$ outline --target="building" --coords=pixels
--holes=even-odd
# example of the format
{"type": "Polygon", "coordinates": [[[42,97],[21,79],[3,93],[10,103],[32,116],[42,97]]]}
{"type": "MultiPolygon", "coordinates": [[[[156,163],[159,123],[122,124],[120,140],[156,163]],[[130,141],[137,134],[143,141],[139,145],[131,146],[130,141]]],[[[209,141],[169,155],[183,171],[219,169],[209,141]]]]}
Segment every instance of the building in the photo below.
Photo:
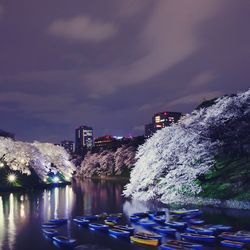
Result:
{"type": "Polygon", "coordinates": [[[145,137],[148,138],[153,135],[156,131],[168,126],[169,126],[174,123],[178,122],[178,121],[181,117],[181,113],[179,112],[170,112],[164,111],[166,112],[160,112],[155,114],[152,118],[152,123],[145,126],[145,137]]]}
{"type": "Polygon", "coordinates": [[[61,142],[61,146],[64,147],[64,148],[68,153],[73,154],[74,150],[74,142],[70,140],[65,140],[61,142]]]}
{"type": "Polygon", "coordinates": [[[93,130],[91,127],[85,126],[81,126],[75,130],[75,153],[80,155],[84,154],[87,150],[90,150],[93,146],[93,130]]]}
{"type": "Polygon", "coordinates": [[[115,148],[117,144],[118,140],[112,136],[110,135],[104,135],[106,136],[99,137],[94,140],[94,144],[96,148],[101,149],[108,149],[115,148]]]}

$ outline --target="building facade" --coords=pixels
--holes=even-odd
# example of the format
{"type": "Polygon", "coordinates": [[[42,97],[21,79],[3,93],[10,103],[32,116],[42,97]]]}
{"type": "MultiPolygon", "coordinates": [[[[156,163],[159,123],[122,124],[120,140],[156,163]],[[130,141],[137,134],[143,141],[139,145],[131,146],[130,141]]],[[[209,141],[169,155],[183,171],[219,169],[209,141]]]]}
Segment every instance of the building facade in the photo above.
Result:
{"type": "Polygon", "coordinates": [[[152,136],[156,131],[168,126],[169,126],[174,123],[177,123],[179,119],[180,119],[182,114],[179,112],[172,112],[164,111],[166,112],[161,112],[154,114],[154,116],[152,118],[152,123],[150,124],[145,125],[145,137],[148,138],[152,136]]]}
{"type": "Polygon", "coordinates": [[[61,142],[61,146],[65,148],[65,149],[68,153],[73,154],[74,150],[74,142],[70,140],[65,140],[61,142]]]}
{"type": "Polygon", "coordinates": [[[104,135],[106,136],[99,137],[94,140],[94,144],[96,148],[103,149],[110,149],[115,147],[117,143],[118,140],[112,136],[110,135],[104,135]]]}
{"type": "Polygon", "coordinates": [[[75,130],[75,153],[80,155],[84,154],[87,150],[90,150],[93,146],[93,130],[91,127],[85,126],[81,126],[75,130]]]}

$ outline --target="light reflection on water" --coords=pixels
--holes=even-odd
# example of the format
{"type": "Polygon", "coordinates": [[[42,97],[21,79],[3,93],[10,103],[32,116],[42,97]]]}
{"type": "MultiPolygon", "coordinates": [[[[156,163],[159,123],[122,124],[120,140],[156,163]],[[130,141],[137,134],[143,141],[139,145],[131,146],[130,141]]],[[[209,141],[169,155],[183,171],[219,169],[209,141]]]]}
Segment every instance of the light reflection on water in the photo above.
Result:
{"type": "MultiPolygon", "coordinates": [[[[41,224],[52,218],[62,217],[70,219],[78,215],[89,214],[95,214],[103,212],[125,212],[127,219],[133,212],[143,212],[158,209],[165,206],[156,202],[140,202],[132,200],[125,200],[121,195],[123,189],[124,183],[116,182],[101,181],[79,180],[71,186],[67,186],[63,188],[55,188],[50,190],[16,193],[0,193],[0,249],[5,250],[26,250],[30,249],[43,250],[49,250],[56,249],[52,243],[44,238],[41,232],[41,224]]],[[[99,236],[95,233],[88,231],[90,230],[80,228],[70,222],[60,230],[61,234],[75,237],[79,243],[88,246],[93,246],[93,249],[117,249],[121,250],[142,249],[132,245],[128,242],[112,239],[107,235],[103,234],[99,236]]],[[[202,210],[205,212],[204,217],[211,223],[234,223],[235,227],[250,229],[250,213],[246,211],[218,209],[210,209],[206,208],[202,210]]],[[[121,223],[128,223],[125,220],[121,223]]]]}

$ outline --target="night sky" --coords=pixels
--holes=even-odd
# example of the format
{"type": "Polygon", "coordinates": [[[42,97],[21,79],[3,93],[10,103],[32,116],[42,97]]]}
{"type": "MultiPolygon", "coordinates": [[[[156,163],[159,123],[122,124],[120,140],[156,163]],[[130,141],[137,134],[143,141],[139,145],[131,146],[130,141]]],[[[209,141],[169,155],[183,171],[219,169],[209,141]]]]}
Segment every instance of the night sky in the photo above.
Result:
{"type": "Polygon", "coordinates": [[[80,125],[88,125],[93,127],[96,136],[105,134],[122,135],[136,135],[143,134],[144,124],[149,123],[153,114],[160,111],[172,111],[189,112],[203,100],[244,90],[250,87],[250,0],[244,0],[37,0],[0,0],[0,128],[15,133],[17,139],[32,141],[37,140],[53,142],[59,142],[64,139],[74,139],[74,129],[80,125]]]}

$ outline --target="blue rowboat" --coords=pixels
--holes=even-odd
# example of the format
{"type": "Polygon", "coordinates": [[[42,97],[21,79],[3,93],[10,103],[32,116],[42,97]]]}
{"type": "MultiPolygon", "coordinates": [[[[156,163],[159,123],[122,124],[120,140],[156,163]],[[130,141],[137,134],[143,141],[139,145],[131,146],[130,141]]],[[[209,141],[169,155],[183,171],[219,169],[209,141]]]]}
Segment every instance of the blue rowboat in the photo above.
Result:
{"type": "Polygon", "coordinates": [[[220,234],[219,237],[225,240],[236,241],[246,243],[250,243],[250,235],[246,236],[247,235],[238,234],[237,232],[235,233],[223,232],[225,233],[220,234]]]}
{"type": "Polygon", "coordinates": [[[183,229],[187,226],[186,222],[180,222],[173,221],[165,223],[166,225],[177,229],[183,229]]]}
{"type": "Polygon", "coordinates": [[[155,222],[160,223],[165,223],[166,219],[166,217],[164,216],[153,216],[152,218],[155,222]]]}
{"type": "Polygon", "coordinates": [[[112,235],[116,236],[117,237],[130,237],[130,233],[129,231],[119,230],[121,229],[111,228],[113,229],[109,229],[109,234],[112,235]]]}
{"type": "Polygon", "coordinates": [[[92,221],[96,221],[100,219],[100,215],[86,215],[88,216],[83,216],[80,218],[92,221]]]}
{"type": "Polygon", "coordinates": [[[191,219],[188,221],[190,224],[197,225],[203,225],[205,223],[204,220],[201,220],[191,219]]]}
{"type": "Polygon", "coordinates": [[[104,221],[106,225],[113,226],[117,224],[117,219],[112,218],[108,218],[104,221]]]}
{"type": "Polygon", "coordinates": [[[49,222],[50,223],[46,223],[42,224],[42,228],[55,228],[60,226],[60,225],[49,222]]]}
{"type": "Polygon", "coordinates": [[[81,218],[74,218],[73,221],[79,225],[84,226],[89,224],[90,222],[90,220],[83,219],[81,218]]]}
{"type": "Polygon", "coordinates": [[[183,233],[180,235],[182,239],[196,241],[202,242],[213,243],[216,241],[216,237],[209,235],[204,235],[189,233],[183,233]]]}
{"type": "Polygon", "coordinates": [[[139,219],[138,224],[144,227],[152,227],[156,226],[156,223],[152,221],[148,220],[142,220],[144,219],[140,220],[139,219]]]}
{"type": "Polygon", "coordinates": [[[168,227],[169,226],[157,226],[153,228],[157,233],[166,234],[166,235],[170,235],[174,236],[176,232],[176,229],[168,227]]]}
{"type": "Polygon", "coordinates": [[[148,213],[146,212],[140,212],[138,213],[134,213],[133,216],[137,216],[141,218],[144,218],[148,217],[148,213]]]}
{"type": "Polygon", "coordinates": [[[109,227],[108,225],[97,223],[89,223],[89,228],[94,230],[103,231],[108,231],[109,227]]]}
{"type": "Polygon", "coordinates": [[[49,237],[53,237],[58,235],[58,231],[54,229],[44,229],[42,230],[45,235],[49,237]]]}
{"type": "Polygon", "coordinates": [[[236,249],[243,249],[245,246],[245,244],[241,242],[227,240],[223,240],[222,242],[221,240],[221,244],[222,246],[236,249]]]}
{"type": "Polygon", "coordinates": [[[208,229],[210,228],[206,229],[208,228],[199,227],[191,226],[192,227],[188,227],[186,230],[186,232],[191,233],[197,234],[210,235],[214,235],[215,233],[215,231],[213,230],[208,229]]]}
{"type": "Polygon", "coordinates": [[[76,239],[71,238],[63,236],[54,236],[52,239],[57,243],[62,246],[68,246],[66,247],[74,246],[76,242],[76,239]]]}
{"type": "Polygon", "coordinates": [[[133,215],[131,216],[130,217],[130,221],[133,222],[138,222],[141,218],[138,216],[133,215]]]}
{"type": "Polygon", "coordinates": [[[114,228],[117,229],[127,231],[131,233],[135,232],[134,231],[134,228],[130,226],[126,225],[127,226],[121,225],[115,225],[114,228]]]}
{"type": "Polygon", "coordinates": [[[155,239],[161,240],[162,238],[163,237],[159,234],[158,234],[151,232],[146,232],[142,231],[140,232],[136,232],[135,235],[136,236],[155,239]]]}
{"type": "Polygon", "coordinates": [[[68,220],[66,219],[60,218],[62,219],[52,219],[48,222],[55,224],[58,224],[63,225],[61,224],[66,224],[68,220]]]}
{"type": "Polygon", "coordinates": [[[221,225],[212,225],[211,224],[210,229],[215,230],[218,232],[228,232],[232,231],[233,228],[231,226],[221,225]]]}
{"type": "Polygon", "coordinates": [[[172,241],[167,241],[167,243],[161,245],[160,248],[162,250],[174,250],[179,249],[177,250],[190,249],[199,250],[203,249],[203,246],[201,244],[197,244],[185,241],[177,240],[170,240],[172,241]]]}

